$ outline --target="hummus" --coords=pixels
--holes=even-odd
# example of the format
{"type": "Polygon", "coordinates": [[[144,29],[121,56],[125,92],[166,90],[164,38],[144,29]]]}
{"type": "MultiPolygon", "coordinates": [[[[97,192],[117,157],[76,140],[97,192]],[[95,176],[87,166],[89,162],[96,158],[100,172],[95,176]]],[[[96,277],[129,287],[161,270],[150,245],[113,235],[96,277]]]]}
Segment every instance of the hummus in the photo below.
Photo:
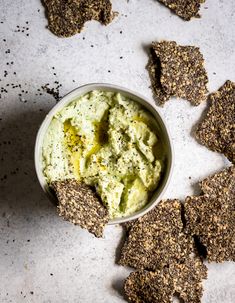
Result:
{"type": "Polygon", "coordinates": [[[127,216],[143,208],[147,203],[151,194],[157,187],[162,169],[163,154],[160,142],[153,130],[156,123],[152,115],[137,103],[118,93],[99,91],[93,91],[73,101],[54,116],[45,135],[42,150],[42,160],[44,176],[49,184],[53,181],[74,178],[95,188],[103,203],[107,206],[111,218],[127,216]]]}

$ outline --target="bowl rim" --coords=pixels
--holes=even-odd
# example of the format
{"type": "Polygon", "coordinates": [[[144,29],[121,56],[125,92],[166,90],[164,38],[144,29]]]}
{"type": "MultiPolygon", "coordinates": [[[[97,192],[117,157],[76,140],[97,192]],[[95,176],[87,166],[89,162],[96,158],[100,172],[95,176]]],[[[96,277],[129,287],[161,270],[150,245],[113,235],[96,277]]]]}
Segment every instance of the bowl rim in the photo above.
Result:
{"type": "Polygon", "coordinates": [[[169,164],[167,175],[163,178],[165,178],[164,183],[161,189],[158,193],[156,197],[152,197],[149,201],[144,208],[126,217],[116,218],[109,221],[107,225],[119,224],[134,220],[142,216],[148,212],[156,206],[161,199],[167,188],[170,182],[172,176],[175,156],[174,155],[174,149],[170,133],[165,121],[162,115],[157,109],[155,105],[151,104],[147,97],[146,97],[141,94],[127,88],[117,85],[106,83],[90,83],[78,87],[74,89],[63,97],[57,104],[52,107],[43,120],[38,130],[36,137],[34,152],[34,163],[37,177],[40,185],[44,192],[51,201],[55,203],[56,199],[50,191],[48,185],[42,172],[41,165],[41,149],[45,133],[51,121],[55,114],[65,106],[77,98],[91,91],[96,90],[102,90],[118,92],[128,96],[148,110],[154,117],[154,118],[160,126],[164,133],[167,140],[167,144],[168,148],[167,152],[169,164]]]}

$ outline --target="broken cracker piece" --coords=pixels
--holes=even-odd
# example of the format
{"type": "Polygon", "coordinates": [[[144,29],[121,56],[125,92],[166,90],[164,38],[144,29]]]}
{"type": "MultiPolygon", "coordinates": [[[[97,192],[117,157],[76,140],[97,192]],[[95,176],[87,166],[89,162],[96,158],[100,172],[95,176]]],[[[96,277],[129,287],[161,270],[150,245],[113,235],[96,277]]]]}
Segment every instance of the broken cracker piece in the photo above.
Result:
{"type": "Polygon", "coordinates": [[[79,183],[74,179],[70,179],[63,181],[56,181],[51,184],[51,187],[54,189],[59,202],[58,208],[59,216],[72,223],[86,229],[97,237],[102,237],[104,228],[108,221],[109,220],[108,211],[91,188],[83,183],[79,183]]]}
{"type": "Polygon", "coordinates": [[[184,303],[200,303],[203,291],[202,280],[207,278],[207,267],[204,265],[199,257],[192,256],[192,258],[189,258],[182,263],[172,263],[167,267],[162,268],[164,269],[153,272],[143,270],[139,270],[130,274],[124,283],[124,292],[129,301],[135,303],[171,303],[173,296],[179,297],[184,303]]]}
{"type": "Polygon", "coordinates": [[[214,175],[207,178],[200,182],[200,186],[204,194],[204,195],[208,195],[210,198],[214,198],[220,201],[221,202],[235,203],[234,201],[235,197],[235,166],[233,165],[215,174],[214,175]]]}
{"type": "Polygon", "coordinates": [[[176,14],[180,17],[187,21],[188,21],[193,17],[199,18],[200,17],[199,12],[201,4],[205,2],[205,0],[158,0],[162,3],[169,8],[176,14]]]}
{"type": "Polygon", "coordinates": [[[228,80],[217,92],[211,94],[208,99],[210,102],[210,107],[205,119],[198,125],[196,132],[196,137],[200,142],[202,144],[213,151],[216,151],[222,153],[233,163],[235,163],[235,83],[228,80]]]}
{"type": "Polygon", "coordinates": [[[201,182],[201,187],[203,191],[203,195],[198,197],[187,197],[185,203],[185,215],[187,224],[186,227],[187,231],[192,235],[196,235],[201,243],[205,246],[207,253],[207,258],[210,262],[214,261],[216,262],[231,261],[229,260],[235,261],[235,235],[234,231],[235,221],[235,170],[234,166],[232,166],[213,176],[208,178],[201,182]]]}
{"type": "Polygon", "coordinates": [[[206,256],[209,262],[215,261],[216,262],[220,262],[232,260],[235,261],[235,244],[234,227],[235,225],[234,214],[231,213],[232,209],[226,205],[222,205],[215,199],[210,199],[207,197],[201,196],[203,197],[187,197],[185,203],[187,226],[189,233],[198,237],[200,243],[204,245],[206,249],[207,254],[206,256]]]}
{"type": "Polygon", "coordinates": [[[131,273],[124,283],[124,292],[129,302],[138,303],[170,303],[174,292],[173,282],[170,278],[168,269],[164,269],[161,271],[151,272],[145,271],[141,271],[141,270],[131,273]]]}
{"type": "Polygon", "coordinates": [[[47,13],[49,24],[49,29],[56,35],[60,37],[69,37],[76,34],[76,33],[80,33],[84,25],[87,21],[94,20],[98,21],[102,24],[106,25],[112,21],[114,17],[114,13],[112,11],[112,3],[108,0],[68,0],[70,1],[62,0],[44,0],[47,9],[47,13]]]}
{"type": "Polygon", "coordinates": [[[177,200],[165,200],[167,201],[162,201],[152,210],[142,217],[136,220],[129,231],[127,239],[122,249],[119,264],[133,267],[139,269],[155,270],[160,269],[176,260],[181,261],[185,259],[192,250],[192,239],[188,237],[183,231],[183,223],[181,218],[182,204],[177,200]]]}
{"type": "Polygon", "coordinates": [[[200,258],[195,256],[188,257],[183,263],[176,263],[170,264],[169,269],[170,274],[173,281],[174,290],[180,299],[185,303],[200,303],[203,294],[203,290],[202,279],[207,279],[207,267],[205,266],[200,258]]]}
{"type": "MultiPolygon", "coordinates": [[[[190,46],[183,46],[177,45],[175,41],[153,42],[152,47],[160,63],[160,76],[161,90],[168,96],[173,96],[186,99],[194,105],[198,105],[206,99],[208,78],[204,65],[204,59],[198,47],[190,46]]],[[[160,103],[164,103],[168,98],[164,99],[160,99],[160,103]]]]}

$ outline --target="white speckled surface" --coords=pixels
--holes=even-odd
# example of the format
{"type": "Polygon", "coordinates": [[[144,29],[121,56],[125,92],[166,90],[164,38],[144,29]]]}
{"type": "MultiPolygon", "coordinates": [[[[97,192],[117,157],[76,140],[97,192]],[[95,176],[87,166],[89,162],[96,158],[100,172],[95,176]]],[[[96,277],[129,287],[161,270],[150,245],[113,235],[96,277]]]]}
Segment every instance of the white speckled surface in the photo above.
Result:
{"type": "MultiPolygon", "coordinates": [[[[151,99],[152,95],[149,86],[149,80],[145,67],[148,59],[146,49],[152,40],[165,39],[175,40],[181,44],[199,45],[205,58],[209,79],[209,91],[217,90],[227,79],[235,80],[235,28],[234,24],[235,4],[233,0],[222,1],[208,0],[201,10],[202,18],[186,23],[155,0],[113,0],[114,10],[119,11],[119,15],[112,24],[107,27],[102,26],[96,22],[87,23],[83,33],[68,39],[58,39],[46,29],[47,20],[44,15],[44,9],[39,0],[29,0],[14,1],[0,0],[0,25],[0,86],[7,88],[8,92],[2,94],[0,101],[0,302],[85,303],[91,302],[104,303],[115,303],[124,302],[120,290],[123,280],[128,274],[128,269],[115,265],[115,254],[122,235],[121,226],[107,226],[104,239],[96,239],[85,231],[64,222],[57,216],[54,208],[46,198],[39,186],[34,172],[33,151],[36,132],[40,123],[48,110],[55,104],[55,100],[46,93],[39,95],[37,89],[47,83],[58,81],[63,85],[60,91],[61,96],[79,85],[91,82],[107,82],[121,85],[138,91],[151,99]],[[22,94],[26,104],[19,97],[19,90],[6,87],[8,83],[21,83],[28,94],[22,94]],[[30,29],[24,33],[15,31],[18,25],[27,27],[26,20],[30,29]],[[3,78],[4,70],[8,70],[8,76],[3,78]],[[10,66],[5,64],[12,61],[15,63],[10,66]],[[10,54],[4,52],[9,48],[10,54]]],[[[175,146],[176,162],[172,181],[164,197],[183,198],[187,195],[198,193],[197,181],[229,164],[223,156],[212,152],[201,146],[191,136],[193,126],[197,123],[206,105],[193,107],[186,101],[173,100],[158,110],[166,117],[175,146]]],[[[223,264],[209,264],[209,277],[205,284],[203,303],[235,303],[235,264],[227,262],[223,264]]]]}

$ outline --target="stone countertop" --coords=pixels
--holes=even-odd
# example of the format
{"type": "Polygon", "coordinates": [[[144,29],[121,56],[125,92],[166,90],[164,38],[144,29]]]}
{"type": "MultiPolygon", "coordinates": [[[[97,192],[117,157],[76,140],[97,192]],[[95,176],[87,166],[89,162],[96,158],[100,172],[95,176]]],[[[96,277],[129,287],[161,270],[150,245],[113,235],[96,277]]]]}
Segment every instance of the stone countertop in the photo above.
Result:
{"type": "MultiPolygon", "coordinates": [[[[64,221],[57,216],[55,209],[44,195],[38,183],[34,170],[33,152],[36,133],[39,126],[46,114],[56,103],[55,99],[40,88],[48,83],[48,87],[57,91],[56,87],[61,84],[59,91],[60,96],[83,84],[94,82],[106,82],[121,85],[137,91],[152,100],[149,77],[145,68],[148,60],[147,51],[151,41],[163,39],[175,40],[180,44],[198,45],[204,56],[209,78],[209,88],[210,92],[218,89],[227,79],[235,80],[235,28],[234,24],[235,4],[234,0],[222,1],[207,0],[201,11],[202,18],[185,22],[154,0],[112,0],[114,9],[120,13],[108,27],[103,26],[96,22],[88,22],[81,34],[65,39],[58,38],[46,29],[47,22],[44,9],[39,0],[30,0],[12,1],[0,0],[0,60],[1,68],[0,85],[8,91],[1,93],[0,108],[0,302],[85,303],[93,302],[102,303],[115,303],[124,302],[121,292],[123,280],[129,273],[128,269],[114,264],[122,236],[122,228],[118,226],[107,226],[104,239],[96,239],[85,231],[64,221]]],[[[176,160],[172,180],[164,198],[176,198],[183,199],[187,195],[199,193],[197,182],[203,178],[224,168],[228,163],[222,155],[210,151],[197,143],[192,136],[192,132],[206,106],[205,102],[197,107],[191,106],[189,102],[181,100],[171,100],[162,108],[158,108],[165,118],[170,129],[175,149],[176,160]]],[[[235,303],[235,263],[226,262],[222,264],[209,264],[209,278],[204,284],[205,288],[202,303],[235,303]]]]}

